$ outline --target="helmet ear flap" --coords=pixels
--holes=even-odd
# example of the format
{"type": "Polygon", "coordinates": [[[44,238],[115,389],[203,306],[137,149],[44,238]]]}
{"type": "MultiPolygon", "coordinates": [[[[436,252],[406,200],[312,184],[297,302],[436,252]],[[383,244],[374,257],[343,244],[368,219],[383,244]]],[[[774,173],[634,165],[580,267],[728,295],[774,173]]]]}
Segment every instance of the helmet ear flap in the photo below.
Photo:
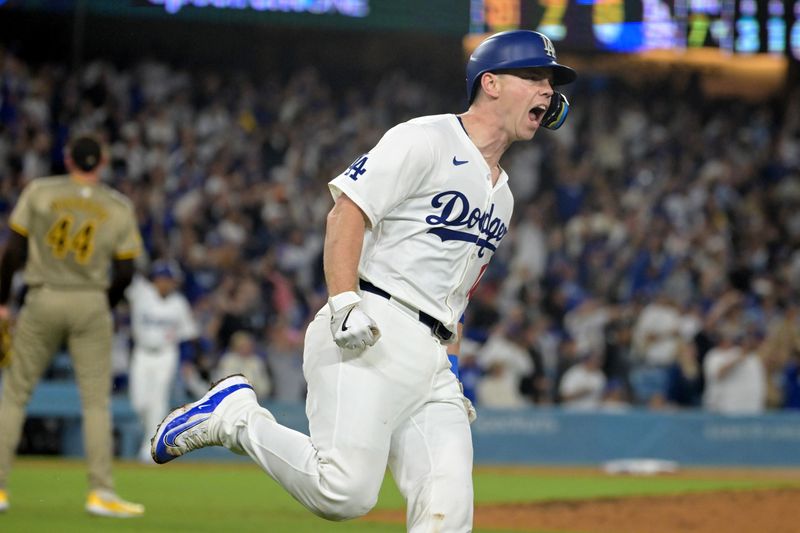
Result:
{"type": "Polygon", "coordinates": [[[561,93],[557,91],[554,91],[549,107],[542,118],[541,125],[548,129],[555,130],[561,127],[566,119],[569,111],[569,103],[566,97],[561,93]]]}

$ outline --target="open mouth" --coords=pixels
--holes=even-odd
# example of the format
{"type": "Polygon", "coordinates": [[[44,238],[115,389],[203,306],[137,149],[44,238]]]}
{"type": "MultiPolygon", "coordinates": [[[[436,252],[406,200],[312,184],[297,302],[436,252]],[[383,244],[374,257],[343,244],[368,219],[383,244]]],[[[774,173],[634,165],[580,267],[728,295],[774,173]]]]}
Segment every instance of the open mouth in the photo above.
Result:
{"type": "Polygon", "coordinates": [[[529,116],[531,120],[536,122],[540,122],[546,112],[547,108],[542,104],[541,104],[534,107],[529,110],[529,116]]]}

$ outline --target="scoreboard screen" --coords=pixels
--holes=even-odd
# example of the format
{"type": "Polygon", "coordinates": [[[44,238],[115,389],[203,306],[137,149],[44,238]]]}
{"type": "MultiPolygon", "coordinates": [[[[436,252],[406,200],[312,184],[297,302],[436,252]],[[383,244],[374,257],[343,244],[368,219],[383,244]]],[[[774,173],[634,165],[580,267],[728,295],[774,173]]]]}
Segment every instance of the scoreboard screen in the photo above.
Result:
{"type": "Polygon", "coordinates": [[[513,29],[534,29],[544,33],[567,50],[634,52],[661,49],[675,50],[712,47],[731,54],[786,54],[800,60],[800,0],[476,0],[471,0],[470,32],[477,34],[513,29]]]}
{"type": "Polygon", "coordinates": [[[422,32],[477,38],[486,34],[509,29],[534,29],[546,34],[565,51],[637,52],[651,50],[677,50],[697,48],[715,48],[724,53],[786,55],[800,62],[800,0],[0,0],[0,16],[6,11],[37,11],[63,13],[83,11],[89,14],[136,19],[164,19],[239,24],[261,24],[277,26],[301,26],[347,30],[388,30],[422,32]]]}

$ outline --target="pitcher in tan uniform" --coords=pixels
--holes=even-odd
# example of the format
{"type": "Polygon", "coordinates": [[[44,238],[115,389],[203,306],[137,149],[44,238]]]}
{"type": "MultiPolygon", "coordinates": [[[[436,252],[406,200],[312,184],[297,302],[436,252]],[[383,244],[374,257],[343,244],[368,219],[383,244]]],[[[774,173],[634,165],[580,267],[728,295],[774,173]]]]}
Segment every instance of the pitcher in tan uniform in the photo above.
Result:
{"type": "Polygon", "coordinates": [[[4,372],[0,414],[0,512],[9,507],[6,485],[14,453],[19,441],[25,417],[25,410],[32,391],[60,347],[66,346],[71,356],[82,402],[84,447],[88,463],[90,490],[85,509],[92,514],[119,517],[138,516],[144,512],[143,506],[122,500],[114,493],[112,477],[112,433],[110,409],[112,336],[113,329],[111,309],[121,298],[133,275],[133,260],[141,251],[141,240],[131,202],[123,195],[100,182],[100,173],[107,161],[106,151],[99,140],[91,136],[82,136],[75,139],[65,151],[65,163],[70,175],[34,179],[23,191],[10,217],[10,236],[0,267],[0,317],[7,316],[13,273],[24,264],[24,279],[28,289],[14,333],[11,364],[4,372]]]}

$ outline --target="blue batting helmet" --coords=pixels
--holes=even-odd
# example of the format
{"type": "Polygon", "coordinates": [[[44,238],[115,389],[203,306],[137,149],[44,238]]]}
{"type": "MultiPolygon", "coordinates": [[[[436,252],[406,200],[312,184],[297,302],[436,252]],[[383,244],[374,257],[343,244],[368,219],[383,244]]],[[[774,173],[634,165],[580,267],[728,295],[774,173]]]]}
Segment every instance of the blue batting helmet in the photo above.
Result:
{"type": "Polygon", "coordinates": [[[173,260],[166,260],[162,259],[160,260],[154,261],[151,267],[150,272],[152,278],[163,277],[167,277],[179,282],[182,280],[182,273],[179,264],[173,260]]]}
{"type": "Polygon", "coordinates": [[[514,30],[494,34],[481,43],[473,52],[467,65],[467,74],[466,79],[468,100],[472,102],[476,94],[480,78],[484,73],[498,70],[536,67],[551,68],[553,73],[553,85],[561,85],[573,82],[577,76],[576,72],[571,68],[557,63],[555,49],[550,39],[546,36],[538,32],[529,30],[514,30]]]}

